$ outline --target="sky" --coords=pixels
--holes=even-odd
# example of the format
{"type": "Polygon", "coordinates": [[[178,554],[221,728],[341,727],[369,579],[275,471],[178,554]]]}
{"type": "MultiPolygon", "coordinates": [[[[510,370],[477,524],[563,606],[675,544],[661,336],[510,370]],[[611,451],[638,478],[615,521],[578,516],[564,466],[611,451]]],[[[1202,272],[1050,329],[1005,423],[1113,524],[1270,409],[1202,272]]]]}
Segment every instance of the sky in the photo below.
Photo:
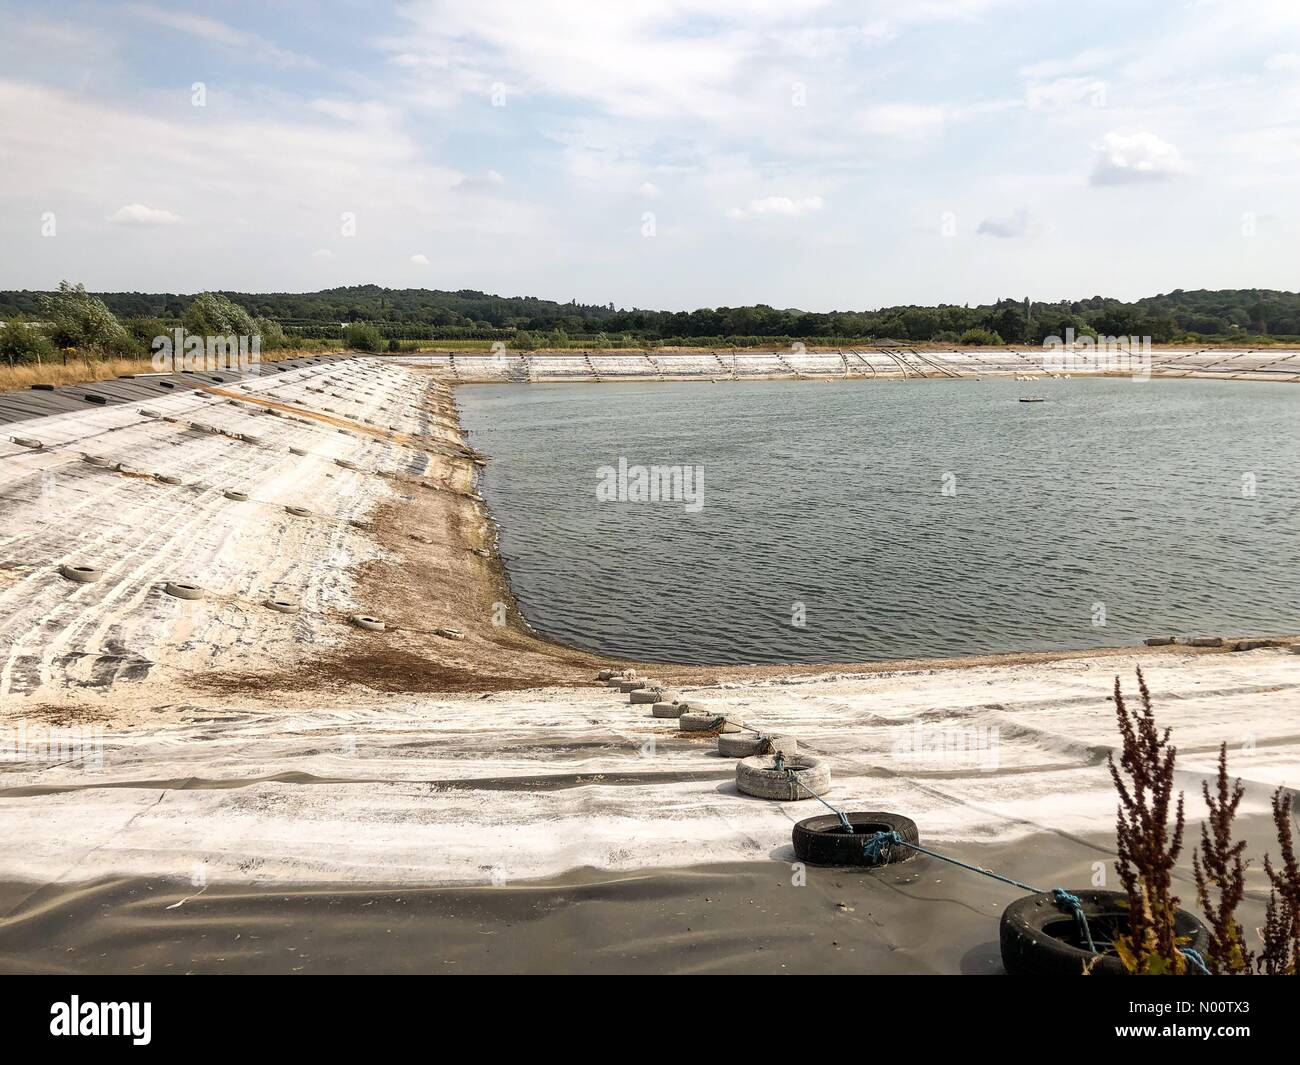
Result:
{"type": "Polygon", "coordinates": [[[53,288],[61,278],[109,291],[305,291],[350,284],[459,289],[663,310],[760,303],[818,311],[1023,298],[1139,297],[1180,288],[1300,288],[1300,4],[1294,0],[600,0],[415,0],[411,2],[29,3],[0,0],[0,288],[53,288]]]}

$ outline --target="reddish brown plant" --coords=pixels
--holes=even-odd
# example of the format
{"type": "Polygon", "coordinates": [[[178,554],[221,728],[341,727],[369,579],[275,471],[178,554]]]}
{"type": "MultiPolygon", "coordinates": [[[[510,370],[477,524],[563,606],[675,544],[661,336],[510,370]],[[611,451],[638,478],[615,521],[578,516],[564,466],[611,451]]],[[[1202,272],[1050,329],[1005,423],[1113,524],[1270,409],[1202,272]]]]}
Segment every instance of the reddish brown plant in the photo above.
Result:
{"type": "Polygon", "coordinates": [[[1245,947],[1244,931],[1233,915],[1245,895],[1245,841],[1232,841],[1232,823],[1245,790],[1240,780],[1230,782],[1227,770],[1227,746],[1225,742],[1219,752],[1216,794],[1212,795],[1207,781],[1201,784],[1209,814],[1201,829],[1201,841],[1192,858],[1199,903],[1210,924],[1209,945],[1206,954],[1206,964],[1214,975],[1240,974],[1249,972],[1252,957],[1245,947]]]}
{"type": "Polygon", "coordinates": [[[1115,680],[1114,699],[1122,741],[1118,767],[1112,754],[1108,757],[1109,769],[1120,799],[1117,821],[1117,871],[1129,901],[1129,933],[1115,937],[1115,947],[1128,970],[1141,974],[1185,974],[1188,961],[1178,949],[1175,921],[1179,900],[1172,892],[1172,874],[1182,846],[1184,823],[1184,800],[1181,792],[1173,805],[1176,748],[1169,744],[1169,729],[1162,731],[1156,725],[1149,692],[1140,668],[1137,673],[1141,707],[1131,712],[1125,704],[1118,675],[1115,680]]]}
{"type": "Polygon", "coordinates": [[[1291,818],[1291,793],[1280,786],[1272,797],[1272,811],[1281,853],[1281,867],[1275,867],[1267,854],[1264,858],[1264,867],[1271,885],[1264,926],[1260,931],[1262,949],[1257,963],[1259,971],[1266,975],[1300,975],[1300,864],[1297,860],[1291,818]]]}

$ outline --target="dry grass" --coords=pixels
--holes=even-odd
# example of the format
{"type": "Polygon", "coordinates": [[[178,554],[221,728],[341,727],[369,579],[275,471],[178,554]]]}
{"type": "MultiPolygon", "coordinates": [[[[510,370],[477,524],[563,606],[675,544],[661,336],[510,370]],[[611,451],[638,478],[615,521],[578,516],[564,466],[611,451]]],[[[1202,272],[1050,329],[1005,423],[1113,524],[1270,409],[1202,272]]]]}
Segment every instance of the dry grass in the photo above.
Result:
{"type": "MultiPolygon", "coordinates": [[[[65,365],[60,358],[40,364],[25,364],[11,367],[0,363],[0,393],[28,389],[37,384],[47,384],[58,386],[107,380],[130,374],[137,374],[154,372],[151,360],[147,358],[137,359],[114,358],[108,359],[70,357],[65,365]]],[[[321,350],[282,349],[262,355],[264,361],[277,361],[313,354],[322,354],[321,350]]]]}

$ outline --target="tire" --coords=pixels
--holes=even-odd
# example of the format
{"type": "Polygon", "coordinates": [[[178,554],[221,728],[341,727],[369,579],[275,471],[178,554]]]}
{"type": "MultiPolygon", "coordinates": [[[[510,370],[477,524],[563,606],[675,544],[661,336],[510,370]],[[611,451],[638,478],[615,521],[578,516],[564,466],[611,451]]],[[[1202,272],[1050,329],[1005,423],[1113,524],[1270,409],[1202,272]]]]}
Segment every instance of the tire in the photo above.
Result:
{"type": "Polygon", "coordinates": [[[174,486],[178,486],[183,484],[182,478],[174,475],[166,474],[156,474],[155,479],[160,483],[174,486]]]}
{"type": "Polygon", "coordinates": [[[914,858],[917,853],[909,848],[896,845],[882,853],[881,859],[871,860],[865,852],[865,844],[872,835],[882,831],[897,832],[902,839],[911,843],[919,843],[919,834],[915,822],[904,816],[884,812],[872,811],[848,813],[848,818],[855,831],[851,835],[844,832],[840,820],[833,814],[820,815],[800,821],[793,827],[792,840],[796,854],[802,862],[822,866],[872,866],[897,863],[914,858]]]}
{"type": "MultiPolygon", "coordinates": [[[[1019,975],[1076,976],[1083,974],[1085,965],[1091,963],[1090,972],[1095,975],[1125,975],[1126,971],[1115,955],[1104,954],[1098,958],[1084,947],[1074,945],[1078,938],[1076,919],[1071,910],[1057,904],[1051,891],[1018,899],[1006,908],[1000,921],[1000,947],[1004,967],[1008,973],[1019,975]]],[[[1127,926],[1128,899],[1124,893],[1098,890],[1072,892],[1079,898],[1094,939],[1101,950],[1118,930],[1127,926]]],[[[1192,948],[1204,955],[1208,949],[1209,934],[1203,923],[1193,914],[1180,908],[1175,917],[1175,928],[1180,937],[1190,937],[1182,946],[1192,948]]]]}
{"type": "Polygon", "coordinates": [[[265,606],[274,611],[285,614],[296,614],[300,612],[300,607],[297,603],[287,599],[279,598],[272,598],[265,601],[265,606]]]}
{"type": "Polygon", "coordinates": [[[760,746],[765,740],[772,744],[772,753],[779,751],[789,759],[798,753],[798,742],[794,737],[774,735],[762,735],[746,731],[729,734],[720,734],[718,738],[718,754],[724,757],[737,758],[751,757],[758,754],[760,746]]]}
{"type": "Polygon", "coordinates": [[[624,693],[628,693],[649,687],[648,681],[632,679],[633,680],[624,680],[620,682],[619,687],[620,692],[624,693]]]}
{"type": "Polygon", "coordinates": [[[65,579],[78,583],[94,583],[100,580],[102,576],[102,571],[95,567],[65,564],[60,567],[59,572],[65,579]]]}
{"type": "Polygon", "coordinates": [[[760,798],[781,801],[796,801],[814,798],[810,791],[823,796],[830,788],[830,771],[828,763],[824,759],[809,755],[799,755],[789,763],[787,768],[795,770],[794,779],[785,771],[778,773],[774,768],[774,756],[754,756],[742,759],[736,764],[736,786],[741,792],[760,798]]]}
{"type": "Polygon", "coordinates": [[[43,448],[43,443],[38,439],[26,437],[10,437],[11,441],[19,446],[31,449],[39,449],[43,448]]]}
{"type": "Polygon", "coordinates": [[[680,703],[665,702],[657,702],[652,707],[652,715],[657,718],[674,719],[681,718],[685,707],[680,703]]]}
{"type": "Polygon", "coordinates": [[[248,501],[249,497],[247,493],[236,490],[227,490],[223,493],[225,498],[229,500],[243,502],[248,501]]]}
{"type": "Polygon", "coordinates": [[[374,617],[363,615],[353,615],[348,619],[353,625],[367,631],[376,632],[386,631],[384,622],[374,617]]]}
{"type": "Polygon", "coordinates": [[[633,704],[652,704],[666,701],[673,702],[673,693],[668,693],[656,688],[642,688],[629,692],[629,701],[633,704]]]}
{"type": "Polygon", "coordinates": [[[688,710],[679,716],[679,729],[685,732],[708,732],[729,733],[739,732],[743,723],[743,718],[737,714],[701,713],[688,710]]]}
{"type": "Polygon", "coordinates": [[[196,585],[180,582],[167,582],[164,587],[165,593],[175,598],[192,601],[197,601],[204,598],[204,590],[196,585]]]}
{"type": "Polygon", "coordinates": [[[309,508],[293,505],[285,506],[285,511],[292,515],[300,517],[308,517],[312,516],[312,512],[309,508]]]}

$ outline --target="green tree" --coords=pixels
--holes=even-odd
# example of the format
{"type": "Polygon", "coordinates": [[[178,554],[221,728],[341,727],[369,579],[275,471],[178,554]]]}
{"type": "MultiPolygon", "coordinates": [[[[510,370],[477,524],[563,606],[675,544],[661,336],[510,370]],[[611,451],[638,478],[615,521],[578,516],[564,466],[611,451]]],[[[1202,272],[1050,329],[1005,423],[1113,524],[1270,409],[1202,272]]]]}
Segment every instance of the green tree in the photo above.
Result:
{"type": "Polygon", "coordinates": [[[356,350],[375,353],[380,352],[384,346],[384,341],[378,329],[372,324],[364,322],[354,322],[344,329],[343,338],[345,345],[356,350]]]}
{"type": "Polygon", "coordinates": [[[0,358],[6,359],[11,366],[21,363],[35,362],[39,364],[55,356],[54,347],[46,333],[39,325],[29,322],[21,315],[16,315],[0,327],[0,358]]]}
{"type": "Polygon", "coordinates": [[[194,297],[184,317],[183,323],[187,333],[209,336],[251,336],[258,332],[254,320],[247,310],[220,293],[205,292],[194,297]]]}
{"type": "Polygon", "coordinates": [[[58,292],[42,297],[42,306],[49,325],[51,339],[58,347],[75,348],[90,353],[103,354],[122,350],[123,346],[130,347],[130,340],[122,325],[101,299],[87,292],[83,284],[74,285],[66,281],[60,281],[58,292]]]}
{"type": "Polygon", "coordinates": [[[963,345],[976,346],[1005,344],[1003,338],[997,333],[982,327],[968,329],[962,333],[959,342],[963,345]]]}

